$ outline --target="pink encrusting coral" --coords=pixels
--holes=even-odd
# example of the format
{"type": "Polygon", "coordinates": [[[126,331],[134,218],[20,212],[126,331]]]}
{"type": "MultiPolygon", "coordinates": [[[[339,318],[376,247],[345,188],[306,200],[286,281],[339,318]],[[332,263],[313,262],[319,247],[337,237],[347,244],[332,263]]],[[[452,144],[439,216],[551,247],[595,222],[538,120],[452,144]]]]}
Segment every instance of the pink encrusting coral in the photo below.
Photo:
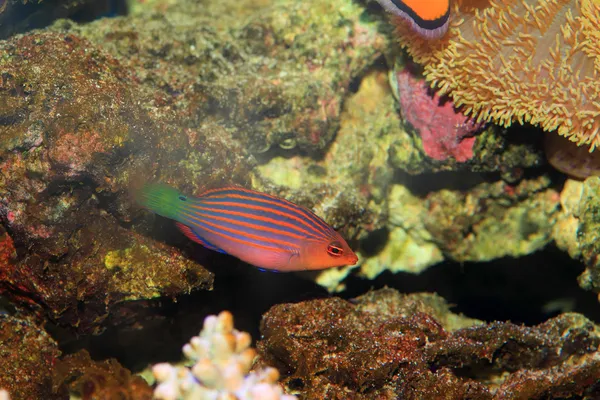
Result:
{"type": "Polygon", "coordinates": [[[457,162],[465,162],[473,157],[473,146],[475,142],[474,134],[482,128],[483,124],[474,121],[455,109],[451,100],[447,98],[441,98],[437,93],[433,93],[426,82],[415,75],[410,68],[403,68],[394,72],[395,84],[403,118],[415,128],[421,136],[424,152],[430,157],[436,160],[445,160],[452,156],[457,162]]]}

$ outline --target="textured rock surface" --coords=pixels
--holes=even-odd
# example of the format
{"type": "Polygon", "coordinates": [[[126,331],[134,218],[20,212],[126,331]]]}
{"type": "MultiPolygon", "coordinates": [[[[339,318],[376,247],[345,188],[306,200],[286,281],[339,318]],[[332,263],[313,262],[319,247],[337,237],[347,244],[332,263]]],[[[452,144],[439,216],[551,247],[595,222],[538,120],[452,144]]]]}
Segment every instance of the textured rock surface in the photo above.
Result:
{"type": "Polygon", "coordinates": [[[261,329],[264,338],[258,345],[263,362],[278,367],[285,376],[285,383],[306,399],[374,399],[413,399],[434,398],[457,399],[547,399],[586,395],[592,398],[600,393],[600,352],[600,329],[580,314],[563,314],[537,326],[529,327],[500,322],[486,324],[449,313],[446,302],[434,295],[422,294],[403,296],[389,288],[364,295],[352,302],[335,298],[274,306],[263,318],[261,329]]]}
{"type": "Polygon", "coordinates": [[[360,20],[364,8],[341,0],[332,2],[279,0],[255,5],[255,12],[245,18],[231,18],[221,4],[213,2],[184,2],[165,5],[166,12],[145,11],[130,17],[101,21],[83,27],[59,22],[53,30],[77,34],[106,49],[123,64],[132,68],[144,91],[155,102],[145,107],[160,107],[160,113],[174,112],[185,118],[177,122],[190,129],[205,128],[213,124],[221,126],[232,135],[232,139],[254,153],[262,153],[274,145],[287,149],[296,148],[319,152],[329,144],[338,128],[342,102],[352,81],[379,56],[386,42],[374,23],[360,20]]]}
{"type": "Polygon", "coordinates": [[[524,180],[516,185],[511,185],[501,181],[481,184],[467,192],[444,190],[428,195],[424,206],[428,211],[425,220],[425,226],[443,252],[456,261],[485,261],[507,256],[518,257],[531,253],[542,248],[552,240],[552,228],[557,215],[559,204],[559,193],[550,187],[551,182],[546,176],[530,180],[524,180]]]}
{"type": "Polygon", "coordinates": [[[7,390],[11,395],[11,399],[32,399],[67,400],[68,396],[65,390],[53,390],[52,384],[53,368],[61,353],[58,348],[58,344],[40,327],[32,321],[27,319],[19,319],[5,315],[0,315],[0,371],[0,387],[7,390]]]}
{"type": "Polygon", "coordinates": [[[560,196],[561,209],[557,217],[556,222],[553,228],[553,238],[558,248],[567,252],[573,259],[579,259],[581,255],[581,250],[578,238],[579,225],[579,209],[584,186],[583,182],[570,179],[566,181],[560,196]]]}
{"type": "MultiPolygon", "coordinates": [[[[182,255],[181,251],[148,238],[153,229],[147,218],[131,205],[130,190],[142,180],[162,180],[191,193],[215,183],[246,183],[254,162],[251,153],[260,153],[273,145],[315,151],[324,150],[337,130],[342,100],[352,80],[376,58],[385,41],[371,25],[359,21],[362,7],[279,1],[267,12],[257,12],[245,23],[225,24],[214,16],[220,12],[195,3],[172,5],[165,13],[143,12],[131,17],[98,21],[82,27],[63,20],[48,31],[31,33],[0,42],[0,112],[2,123],[0,146],[0,216],[4,228],[0,254],[10,262],[0,275],[0,288],[10,298],[45,312],[53,319],[83,331],[98,331],[114,305],[125,300],[142,300],[212,287],[212,275],[200,265],[182,255]],[[318,23],[325,31],[309,28],[318,23]]],[[[339,222],[346,222],[350,215],[343,215],[339,222]]]]}
{"type": "Polygon", "coordinates": [[[583,188],[579,205],[579,213],[580,225],[578,231],[578,236],[582,257],[587,267],[585,271],[579,278],[579,282],[582,287],[600,294],[600,242],[599,238],[600,226],[600,177],[590,177],[584,181],[583,188]]]}
{"type": "Polygon", "coordinates": [[[582,288],[593,291],[600,294],[600,263],[598,255],[600,254],[599,237],[600,220],[599,216],[600,198],[598,191],[600,187],[600,177],[590,177],[584,181],[570,180],[566,181],[560,196],[562,207],[553,230],[553,237],[556,244],[561,250],[568,252],[571,257],[578,260],[582,259],[586,267],[585,271],[579,276],[579,283],[582,288]]]}
{"type": "Polygon", "coordinates": [[[87,351],[83,350],[77,353],[69,355],[57,362],[54,370],[53,381],[54,390],[65,387],[73,397],[92,400],[99,399],[113,399],[146,400],[152,399],[152,389],[141,377],[133,375],[130,371],[121,366],[117,360],[113,359],[102,361],[93,361],[87,351]]]}

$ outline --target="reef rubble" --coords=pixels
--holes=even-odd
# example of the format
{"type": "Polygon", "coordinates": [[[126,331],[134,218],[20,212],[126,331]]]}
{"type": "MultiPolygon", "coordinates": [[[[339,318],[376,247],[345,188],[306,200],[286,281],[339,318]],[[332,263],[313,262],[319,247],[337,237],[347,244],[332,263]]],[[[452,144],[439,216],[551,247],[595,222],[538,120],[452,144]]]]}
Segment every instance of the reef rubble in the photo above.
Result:
{"type": "Polygon", "coordinates": [[[258,344],[261,361],[278,368],[283,374],[283,381],[290,391],[306,399],[421,399],[428,398],[463,399],[553,399],[577,395],[587,399],[597,398],[600,393],[600,328],[581,314],[565,313],[533,327],[504,322],[485,323],[451,313],[448,304],[437,295],[423,293],[404,296],[392,289],[380,289],[350,301],[334,298],[276,305],[264,315],[261,325],[262,340],[258,344]]]}
{"type": "Polygon", "coordinates": [[[12,400],[29,399],[63,400],[69,397],[65,389],[54,391],[52,387],[54,367],[61,354],[57,342],[35,321],[30,318],[18,318],[0,314],[0,371],[0,387],[10,394],[12,400]]]}

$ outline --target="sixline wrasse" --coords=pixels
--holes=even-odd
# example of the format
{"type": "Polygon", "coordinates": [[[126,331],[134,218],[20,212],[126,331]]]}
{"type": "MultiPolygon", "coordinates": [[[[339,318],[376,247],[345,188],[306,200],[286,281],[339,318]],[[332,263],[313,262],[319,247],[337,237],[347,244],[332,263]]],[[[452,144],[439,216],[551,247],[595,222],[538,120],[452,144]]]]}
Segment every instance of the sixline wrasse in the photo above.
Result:
{"type": "Polygon", "coordinates": [[[328,268],[355,264],[358,258],[345,241],[334,229],[312,212],[286,200],[251,190],[238,187],[226,187],[207,191],[197,197],[187,196],[175,189],[161,184],[152,184],[142,188],[138,195],[138,203],[158,214],[176,221],[179,228],[187,237],[210,249],[235,256],[241,260],[260,268],[281,271],[318,270],[328,268]]]}

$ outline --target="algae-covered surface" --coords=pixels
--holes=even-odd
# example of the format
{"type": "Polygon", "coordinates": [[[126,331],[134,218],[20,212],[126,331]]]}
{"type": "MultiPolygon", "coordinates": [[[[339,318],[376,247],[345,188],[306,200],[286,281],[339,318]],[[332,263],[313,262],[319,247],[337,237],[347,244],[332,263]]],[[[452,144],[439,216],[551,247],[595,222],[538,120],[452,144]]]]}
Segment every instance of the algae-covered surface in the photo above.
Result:
{"type": "Polygon", "coordinates": [[[131,17],[103,20],[80,26],[64,20],[45,31],[15,36],[1,43],[3,118],[8,122],[2,132],[2,208],[15,247],[36,249],[14,259],[5,273],[7,284],[24,286],[19,294],[47,311],[52,318],[85,330],[96,329],[113,304],[126,300],[141,300],[210,287],[213,276],[197,263],[139,233],[148,232],[148,219],[132,207],[131,189],[141,180],[161,179],[193,192],[212,185],[248,182],[255,155],[275,146],[321,152],[331,141],[337,129],[342,99],[352,81],[376,58],[385,41],[372,24],[361,22],[362,8],[348,3],[327,25],[327,35],[308,29],[335,5],[295,5],[292,11],[285,3],[270,5],[268,12],[260,10],[243,23],[223,28],[203,4],[176,4],[162,17],[151,10],[131,17]],[[296,30],[287,29],[285,14],[291,12],[298,17],[296,30]],[[90,315],[85,313],[96,300],[102,307],[92,306],[90,315]],[[353,53],[340,51],[349,46],[353,53]],[[318,56],[333,53],[336,57],[318,56]]]}
{"type": "MultiPolygon", "coordinates": [[[[600,399],[598,296],[600,292],[599,177],[572,180],[546,163],[542,133],[526,125],[508,129],[466,118],[450,97],[439,97],[425,82],[418,67],[398,47],[392,22],[375,2],[307,0],[214,1],[164,0],[117,2],[0,0],[0,350],[3,370],[0,385],[14,399],[118,398],[152,399],[157,376],[164,385],[155,398],[179,399],[186,390],[213,390],[207,399],[231,388],[260,397],[267,384],[281,399],[425,399],[600,399]],[[266,272],[188,240],[169,219],[142,208],[136,200],[145,183],[164,183],[192,196],[231,184],[286,199],[310,210],[339,232],[358,256],[357,265],[289,274],[266,272]],[[226,349],[213,365],[183,369],[147,366],[181,359],[181,346],[185,356],[226,349]],[[239,330],[234,330],[229,318],[203,320],[205,316],[231,310],[239,330]],[[201,331],[218,333],[216,341],[190,339],[201,331]],[[253,335],[259,353],[245,352],[253,335]]],[[[275,221],[270,229],[290,229],[289,225],[275,221]]]]}

